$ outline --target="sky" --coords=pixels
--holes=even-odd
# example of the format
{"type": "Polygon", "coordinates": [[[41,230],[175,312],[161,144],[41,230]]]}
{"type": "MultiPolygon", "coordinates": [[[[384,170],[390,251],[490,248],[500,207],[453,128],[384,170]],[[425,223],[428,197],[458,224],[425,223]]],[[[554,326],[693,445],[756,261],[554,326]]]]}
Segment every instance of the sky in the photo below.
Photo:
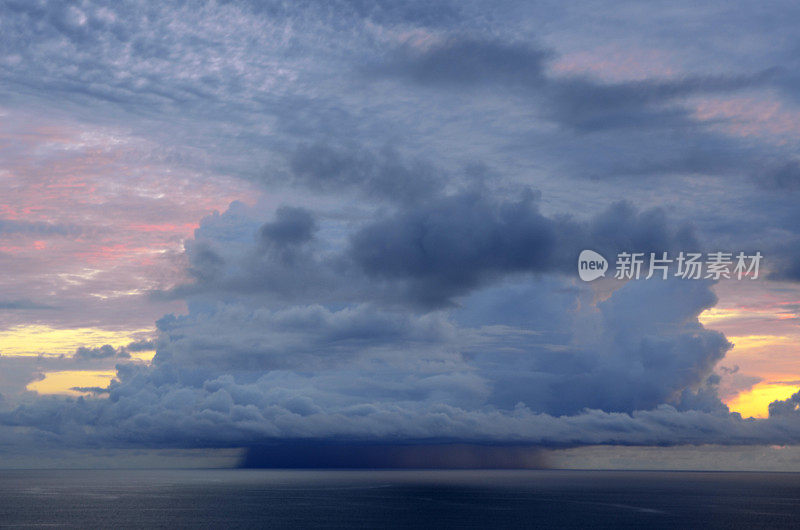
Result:
{"type": "Polygon", "coordinates": [[[799,6],[792,2],[476,2],[10,2],[0,4],[0,455],[60,449],[211,451],[275,443],[527,445],[570,453],[587,446],[586,462],[608,462],[607,446],[653,459],[653,447],[671,448],[662,461],[689,445],[723,448],[741,446],[749,467],[764,451],[800,443],[800,142],[799,6]],[[737,279],[616,279],[613,270],[619,252],[721,252],[763,255],[759,274],[737,279]],[[596,250],[611,262],[605,277],[589,283],[579,279],[576,262],[581,249],[596,250]]]}

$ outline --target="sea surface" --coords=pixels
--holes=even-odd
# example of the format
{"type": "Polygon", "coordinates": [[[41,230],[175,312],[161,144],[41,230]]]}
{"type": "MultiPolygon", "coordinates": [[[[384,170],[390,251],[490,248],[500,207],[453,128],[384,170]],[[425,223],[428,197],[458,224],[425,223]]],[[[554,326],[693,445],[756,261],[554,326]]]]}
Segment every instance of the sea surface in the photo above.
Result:
{"type": "Polygon", "coordinates": [[[520,471],[436,471],[240,470],[0,470],[0,527],[119,528],[523,528],[543,527],[576,528],[594,527],[637,528],[800,528],[800,473],[585,471],[530,470],[520,471]]]}

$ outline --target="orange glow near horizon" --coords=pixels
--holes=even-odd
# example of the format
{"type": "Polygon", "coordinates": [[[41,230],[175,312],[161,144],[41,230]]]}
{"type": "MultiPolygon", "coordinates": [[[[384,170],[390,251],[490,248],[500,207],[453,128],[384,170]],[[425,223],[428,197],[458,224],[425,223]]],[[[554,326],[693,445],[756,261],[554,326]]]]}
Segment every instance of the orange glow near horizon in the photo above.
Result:
{"type": "Polygon", "coordinates": [[[765,382],[757,384],[747,391],[741,393],[726,403],[731,411],[739,412],[744,417],[764,418],[768,417],[768,407],[771,402],[778,400],[784,400],[790,397],[800,389],[800,386],[795,386],[778,383],[765,382]]]}
{"type": "Polygon", "coordinates": [[[800,359],[800,329],[797,324],[796,303],[796,291],[787,289],[782,292],[755,292],[724,289],[716,288],[720,301],[716,306],[703,312],[698,318],[705,327],[723,332],[734,346],[726,355],[722,365],[730,368],[737,367],[740,375],[762,379],[746,389],[736,382],[735,375],[722,373],[723,381],[731,381],[733,392],[727,395],[723,393],[723,400],[730,410],[739,413],[744,417],[768,418],[768,407],[771,402],[788,398],[800,389],[798,363],[800,359]]]}
{"type": "Polygon", "coordinates": [[[26,390],[35,391],[40,394],[53,394],[77,396],[86,395],[90,395],[93,393],[72,390],[73,387],[106,387],[116,375],[116,371],[59,371],[46,373],[43,379],[32,382],[27,385],[26,390]]]}
{"type": "Polygon", "coordinates": [[[148,328],[133,330],[106,330],[99,328],[87,327],[68,329],[61,329],[43,325],[21,325],[0,332],[0,354],[7,356],[59,355],[70,356],[80,347],[98,347],[109,344],[115,347],[120,347],[153,335],[154,330],[148,328]]]}

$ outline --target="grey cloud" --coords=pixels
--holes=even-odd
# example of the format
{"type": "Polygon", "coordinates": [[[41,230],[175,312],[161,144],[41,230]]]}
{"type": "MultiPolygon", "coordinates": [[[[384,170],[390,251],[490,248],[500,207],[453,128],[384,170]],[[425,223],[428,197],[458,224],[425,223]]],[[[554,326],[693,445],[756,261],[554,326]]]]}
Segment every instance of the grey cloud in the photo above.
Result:
{"type": "Polygon", "coordinates": [[[370,71],[383,76],[407,78],[417,83],[445,85],[466,88],[477,86],[497,86],[509,89],[522,89],[528,96],[538,98],[547,115],[559,123],[583,131],[637,126],[662,128],[688,125],[692,123],[689,112],[674,104],[677,98],[706,93],[724,93],[762,85],[771,80],[776,75],[772,69],[749,75],[690,77],[674,80],[603,83],[583,77],[560,77],[546,74],[545,62],[551,53],[526,43],[508,44],[495,41],[454,38],[419,52],[402,51],[370,71]]]}
{"type": "MultiPolygon", "coordinates": [[[[447,118],[459,105],[470,112],[485,99],[495,102],[510,98],[515,106],[528,107],[534,116],[527,133],[502,146],[535,165],[544,164],[553,173],[605,181],[638,177],[660,177],[720,175],[731,178],[762,174],[767,160],[788,158],[792,150],[766,142],[755,142],[722,132],[729,120],[725,118],[710,120],[698,119],[692,98],[723,98],[737,93],[774,87],[779,76],[777,69],[767,69],[744,74],[680,75],[664,79],[648,78],[632,81],[601,81],[588,76],[556,74],[546,69],[547,61],[554,53],[526,42],[501,43],[491,38],[448,38],[442,42],[414,49],[402,46],[399,52],[388,53],[380,65],[370,69],[370,75],[410,81],[413,89],[419,86],[437,89],[435,96],[449,110],[441,114],[447,118]],[[542,126],[548,122],[558,125],[557,129],[542,126]],[[458,97],[447,98],[451,91],[457,91],[458,97]]],[[[497,113],[485,118],[490,121],[505,120],[520,126],[513,115],[495,111],[480,111],[497,113]]],[[[730,125],[736,126],[736,118],[730,118],[730,125]]]]}
{"type": "Polygon", "coordinates": [[[800,424],[785,417],[766,420],[743,420],[735,415],[693,411],[681,412],[667,405],[631,414],[590,410],[571,416],[556,416],[535,413],[522,406],[510,412],[495,410],[469,410],[450,405],[428,405],[420,403],[368,403],[358,406],[338,406],[316,403],[312,398],[305,405],[283,397],[267,407],[262,400],[274,401],[285,388],[262,393],[269,381],[265,379],[250,385],[239,385],[226,378],[208,381],[203,387],[145,386],[140,394],[128,394],[112,385],[109,399],[80,399],[73,402],[49,397],[0,415],[0,421],[9,426],[36,426],[26,437],[35,441],[61,439],[66,445],[102,442],[125,446],[227,446],[245,443],[255,444],[277,439],[343,439],[367,441],[426,440],[525,443],[547,446],[567,446],[597,444],[647,445],[795,443],[800,435],[800,424]],[[87,423],[102,415],[104,420],[87,429],[87,423]]]}
{"type": "Polygon", "coordinates": [[[138,352],[154,350],[156,345],[154,341],[150,340],[139,340],[117,348],[108,344],[98,347],[79,347],[72,358],[78,361],[89,361],[109,359],[131,359],[131,352],[138,352]]]}
{"type": "Polygon", "coordinates": [[[494,201],[479,193],[470,192],[432,200],[366,226],[353,236],[351,254],[368,275],[386,279],[408,280],[412,297],[423,305],[436,306],[451,302],[453,297],[463,294],[486,281],[509,274],[525,272],[571,272],[581,249],[590,248],[613,255],[622,250],[649,252],[671,250],[680,246],[693,248],[698,246],[689,225],[671,228],[662,210],[638,212],[629,204],[617,203],[587,223],[564,217],[551,219],[539,214],[533,193],[516,201],[494,201]]]}
{"type": "Polygon", "coordinates": [[[545,62],[552,53],[521,43],[504,43],[499,41],[479,40],[468,38],[451,38],[445,42],[434,46],[421,53],[406,49],[399,50],[391,60],[382,64],[372,66],[365,71],[375,75],[405,76],[419,83],[457,87],[476,85],[507,85],[512,87],[533,88],[544,85],[546,81],[544,72],[545,62]]]}
{"type": "Polygon", "coordinates": [[[130,343],[125,347],[129,352],[133,352],[150,351],[155,349],[155,342],[151,340],[143,340],[130,343]]]}
{"type": "Polygon", "coordinates": [[[791,192],[800,189],[800,161],[792,160],[767,169],[754,178],[757,184],[767,190],[782,192],[791,192]]]}
{"type": "Polygon", "coordinates": [[[588,290],[564,290],[562,282],[532,291],[541,295],[525,303],[551,306],[555,321],[545,311],[527,323],[501,329],[456,327],[443,313],[420,316],[386,312],[367,306],[334,310],[323,307],[294,307],[275,312],[247,305],[195,307],[189,315],[162,318],[154,366],[118,365],[118,381],[110,384],[107,399],[62,400],[45,398],[21,405],[0,416],[4,424],[34,427],[35,436],[85,443],[100,440],[113,444],[199,446],[261,443],[269,439],[432,440],[514,441],[546,445],[598,443],[761,443],[766,437],[791,438],[798,427],[760,430],[728,413],[716,397],[710,371],[729,346],[721,334],[703,329],[696,316],[715,301],[708,282],[630,282],[596,307],[588,290]],[[558,351],[539,340],[538,328],[558,332],[544,338],[550,342],[560,335],[558,351]],[[569,307],[584,307],[565,320],[569,307]],[[515,333],[520,339],[514,344],[507,339],[515,333]]]}
{"type": "Polygon", "coordinates": [[[417,317],[400,313],[381,311],[366,304],[334,311],[319,305],[290,307],[275,311],[231,304],[223,306],[218,305],[213,311],[186,316],[167,316],[158,321],[158,326],[163,338],[157,353],[158,360],[184,367],[209,367],[215,371],[224,370],[317,369],[340,365],[366,355],[386,355],[391,358],[401,356],[404,349],[409,354],[422,348],[430,348],[430,356],[441,347],[441,342],[453,333],[452,326],[438,315],[430,315],[417,317]],[[233,326],[238,330],[235,337],[228,332],[233,326]]]}
{"type": "Polygon", "coordinates": [[[697,77],[666,81],[649,81],[603,84],[587,79],[576,78],[552,79],[547,96],[547,113],[560,123],[584,131],[633,127],[637,129],[687,127],[693,124],[690,112],[674,104],[676,99],[690,95],[731,92],[764,84],[770,77],[770,71],[747,76],[711,77],[697,77]]]}
{"type": "Polygon", "coordinates": [[[0,300],[0,310],[26,311],[27,310],[49,310],[56,309],[58,307],[47,304],[38,303],[34,301],[26,299],[17,299],[13,300],[0,300]]]}
{"type": "Polygon", "coordinates": [[[770,418],[777,417],[788,417],[796,419],[800,416],[800,392],[798,392],[784,400],[777,400],[769,404],[768,409],[770,418]]]}
{"type": "Polygon", "coordinates": [[[768,255],[770,260],[769,267],[769,279],[780,281],[800,281],[800,239],[795,237],[787,241],[785,238],[776,245],[768,255]]]}
{"type": "Polygon", "coordinates": [[[453,197],[447,197],[409,209],[396,217],[378,221],[364,228],[354,235],[352,242],[352,256],[367,274],[382,278],[413,279],[417,284],[411,286],[414,297],[424,304],[437,305],[478,285],[485,277],[514,272],[552,269],[553,255],[557,245],[557,228],[553,221],[541,215],[534,205],[533,194],[517,202],[492,203],[475,192],[453,197]]]}
{"type": "Polygon", "coordinates": [[[394,200],[407,201],[419,200],[439,192],[443,186],[443,179],[432,166],[421,161],[406,161],[396,151],[389,147],[374,152],[365,148],[348,147],[336,148],[328,144],[317,143],[310,145],[301,145],[295,151],[291,159],[291,169],[299,182],[313,189],[331,192],[340,192],[354,190],[372,197],[394,200]]]}
{"type": "Polygon", "coordinates": [[[130,355],[125,348],[115,348],[108,344],[98,347],[79,347],[75,352],[74,357],[79,360],[91,360],[115,358],[122,358],[120,359],[130,358],[130,355]]]}
{"type": "MultiPolygon", "coordinates": [[[[337,266],[354,249],[327,261],[310,249],[286,270],[325,270],[336,288],[326,291],[314,289],[277,302],[272,291],[254,290],[256,280],[308,282],[306,275],[275,277],[286,263],[271,260],[262,232],[285,234],[282,224],[309,226],[303,210],[283,210],[265,225],[250,217],[258,212],[235,203],[227,212],[207,217],[186,249],[190,255],[201,243],[221,254],[222,276],[247,272],[250,289],[220,291],[219,279],[188,296],[188,315],[168,315],[158,321],[157,353],[152,365],[117,364],[118,380],[109,385],[107,398],[84,398],[73,401],[44,397],[20,404],[0,416],[3,424],[33,427],[32,436],[73,441],[105,440],[116,444],[179,445],[255,444],[274,438],[391,440],[449,439],[550,444],[611,443],[684,443],[686,439],[716,441],[723,435],[749,437],[747,423],[729,417],[716,395],[712,368],[730,346],[722,335],[701,327],[696,316],[716,302],[707,282],[629,282],[598,305],[587,286],[573,284],[572,277],[554,273],[560,260],[568,260],[571,273],[579,246],[594,237],[601,251],[614,245],[674,245],[692,235],[667,225],[661,211],[639,212],[623,202],[586,221],[541,215],[533,193],[513,201],[472,192],[435,198],[371,221],[360,232],[382,242],[369,271],[337,266]],[[399,292],[433,288],[444,281],[449,267],[468,267],[458,281],[435,291],[438,305],[454,296],[472,313],[384,304],[385,292],[365,287],[391,281],[399,292]],[[674,425],[699,419],[720,424],[718,432],[683,433],[674,425]],[[530,298],[513,298],[508,282],[530,286],[530,298]],[[672,427],[651,423],[653,415],[672,427]],[[519,273],[540,271],[538,279],[519,273]]],[[[305,241],[309,231],[291,229],[289,241],[305,241]]],[[[85,352],[107,358],[119,352],[109,347],[85,352]]]]}
{"type": "Polygon", "coordinates": [[[308,210],[301,208],[283,206],[277,210],[275,221],[264,224],[260,230],[260,234],[264,241],[281,246],[291,246],[307,242],[311,239],[316,228],[316,224],[312,213],[308,210]]]}
{"type": "Polygon", "coordinates": [[[11,235],[16,234],[42,236],[52,236],[75,237],[79,236],[83,232],[82,228],[73,225],[65,224],[59,224],[40,222],[30,222],[11,219],[0,219],[0,234],[6,234],[11,235]]]}
{"type": "Polygon", "coordinates": [[[534,410],[557,414],[575,414],[586,408],[623,412],[649,409],[663,403],[670,403],[695,410],[726,410],[715,393],[718,382],[710,373],[731,346],[720,333],[704,329],[697,320],[699,314],[717,301],[706,282],[658,281],[629,282],[596,307],[584,296],[564,295],[539,289],[530,300],[517,302],[519,310],[524,311],[527,305],[545,305],[555,315],[572,314],[571,318],[537,319],[535,329],[544,331],[545,340],[526,339],[519,342],[510,350],[508,340],[501,349],[500,342],[486,353],[475,353],[475,364],[484,370],[494,389],[490,402],[503,408],[509,408],[520,402],[534,410]],[[562,347],[552,348],[554,342],[562,347]]]}
{"type": "Polygon", "coordinates": [[[325,250],[324,242],[310,240],[312,219],[301,209],[279,209],[274,220],[259,226],[243,215],[235,204],[228,212],[205,219],[195,239],[187,243],[189,270],[196,281],[178,288],[172,295],[208,293],[246,295],[271,292],[278,302],[324,303],[334,301],[352,303],[367,300],[378,303],[410,303],[418,308],[433,309],[454,304],[456,298],[485,285],[498,282],[509,275],[529,273],[551,273],[572,274],[579,252],[588,247],[610,256],[624,250],[648,253],[699,248],[690,224],[673,225],[663,210],[655,209],[640,212],[626,202],[616,203],[589,220],[580,220],[567,216],[546,217],[538,211],[536,193],[526,192],[517,200],[493,198],[487,189],[433,197],[379,214],[348,235],[349,245],[341,250],[325,250]]]}
{"type": "Polygon", "coordinates": [[[91,393],[96,395],[103,394],[108,394],[108,388],[96,387],[84,387],[78,386],[76,387],[71,387],[70,390],[87,393],[91,393]]]}
{"type": "Polygon", "coordinates": [[[308,211],[301,208],[283,207],[275,215],[275,220],[264,223],[247,215],[242,204],[234,202],[225,213],[215,214],[204,219],[194,239],[186,242],[186,253],[189,259],[188,270],[194,278],[194,282],[179,286],[168,293],[159,294],[173,297],[206,294],[215,296],[227,293],[238,296],[260,296],[267,291],[273,294],[275,303],[304,300],[310,303],[327,300],[326,296],[332,291],[347,291],[352,287],[326,255],[320,253],[319,245],[312,236],[315,230],[316,222],[308,211]]]}

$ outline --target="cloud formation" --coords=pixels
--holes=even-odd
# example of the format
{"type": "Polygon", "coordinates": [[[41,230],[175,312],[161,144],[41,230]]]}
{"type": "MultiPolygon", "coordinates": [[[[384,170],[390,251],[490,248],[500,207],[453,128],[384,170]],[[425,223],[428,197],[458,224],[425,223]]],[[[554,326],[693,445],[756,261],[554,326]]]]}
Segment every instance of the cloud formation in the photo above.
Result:
{"type": "MultiPolygon", "coordinates": [[[[445,196],[382,221],[368,221],[339,252],[324,259],[315,252],[295,249],[312,243],[316,221],[306,209],[280,207],[271,221],[257,222],[257,211],[238,204],[205,220],[188,249],[192,267],[209,266],[208,247],[221,254],[211,261],[216,275],[196,273],[187,315],[162,317],[152,367],[118,363],[118,379],[108,387],[108,397],[78,399],[40,398],[7,411],[2,420],[7,426],[32,426],[43,439],[61,435],[78,444],[106,438],[120,444],[177,445],[257,444],[270,439],[436,440],[509,441],[554,445],[590,443],[681,443],[702,438],[689,434],[695,422],[713,422],[719,427],[701,439],[717,443],[724,436],[751,437],[749,423],[732,417],[716,396],[713,368],[731,346],[720,333],[704,329],[696,317],[716,302],[708,282],[650,280],[619,285],[606,300],[596,301],[589,286],[575,284],[572,259],[568,273],[559,267],[559,257],[568,255],[591,234],[605,250],[615,244],[674,245],[691,234],[668,227],[663,212],[640,212],[621,202],[585,224],[566,217],[548,218],[536,211],[533,196],[505,202],[468,193],[445,196]],[[420,281],[429,291],[443,283],[437,305],[420,305],[420,299],[388,298],[386,282],[397,282],[398,292],[417,293],[411,286],[420,281]],[[277,302],[272,289],[258,289],[265,270],[252,266],[254,259],[284,272],[284,296],[277,302]],[[367,266],[357,250],[367,248],[364,233],[381,240],[381,259],[367,266]],[[288,271],[309,271],[332,282],[330,290],[303,290],[306,276],[288,271]],[[607,233],[618,218],[635,220],[633,233],[607,233]],[[471,275],[448,285],[445,275],[461,266],[471,275]],[[408,237],[434,233],[430,252],[408,237]],[[661,422],[678,422],[686,430],[668,435],[661,422]],[[518,299],[519,289],[529,289],[531,297],[518,299]],[[393,257],[405,256],[399,269],[393,257]],[[287,248],[297,252],[286,261],[287,248]],[[459,254],[474,247],[479,253],[459,254]]],[[[78,357],[120,355],[112,347],[79,351],[78,357]]]]}
{"type": "Polygon", "coordinates": [[[718,302],[710,281],[578,282],[574,268],[579,251],[590,248],[610,258],[618,252],[761,250],[769,260],[766,276],[790,292],[799,278],[796,141],[792,122],[797,113],[794,40],[796,5],[770,10],[712,2],[705,10],[679,3],[668,13],[609,2],[587,9],[569,5],[402,2],[299,4],[275,2],[165,2],[143,8],[136,3],[95,1],[52,5],[10,1],[0,6],[1,138],[0,211],[0,328],[33,322],[61,329],[89,325],[115,330],[156,325],[156,339],[129,344],[73,345],[71,358],[0,358],[0,436],[5,440],[97,445],[198,446],[249,445],[278,440],[575,444],[792,443],[800,436],[795,397],[774,403],[766,420],[744,420],[720,402],[719,388],[752,385],[758,376],[714,370],[732,347],[724,335],[701,325],[699,316],[718,302]],[[25,384],[50,370],[114,368],[119,376],[107,389],[82,388],[96,395],[77,399],[25,393],[25,384]],[[131,354],[154,348],[158,353],[149,366],[131,354]]]}

